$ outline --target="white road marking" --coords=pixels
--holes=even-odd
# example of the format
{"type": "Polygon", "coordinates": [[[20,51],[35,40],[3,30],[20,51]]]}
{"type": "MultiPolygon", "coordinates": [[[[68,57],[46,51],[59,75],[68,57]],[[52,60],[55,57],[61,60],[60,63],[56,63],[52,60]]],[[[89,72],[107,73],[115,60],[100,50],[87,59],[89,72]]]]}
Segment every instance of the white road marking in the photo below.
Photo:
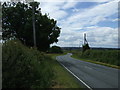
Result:
{"type": "MultiPolygon", "coordinates": [[[[68,71],[76,78],[85,85],[85,86],[91,90],[94,90],[82,80],[77,76],[70,70],[61,63],[58,61],[64,68],[68,71]]],[[[56,58],[57,60],[57,57],[56,58]]]]}

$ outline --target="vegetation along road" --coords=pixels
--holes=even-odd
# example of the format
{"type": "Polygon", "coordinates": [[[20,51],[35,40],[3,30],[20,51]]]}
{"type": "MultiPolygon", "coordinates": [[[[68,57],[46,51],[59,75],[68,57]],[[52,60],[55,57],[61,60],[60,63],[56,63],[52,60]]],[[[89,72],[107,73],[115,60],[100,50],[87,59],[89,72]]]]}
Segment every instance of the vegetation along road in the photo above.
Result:
{"type": "Polygon", "coordinates": [[[69,56],[73,55],[70,53],[66,54],[68,55],[58,56],[56,57],[57,61],[63,66],[72,74],[81,82],[87,87],[91,89],[94,88],[118,88],[118,69],[113,68],[100,65],[91,63],[89,62],[87,62],[75,59],[69,56]]]}

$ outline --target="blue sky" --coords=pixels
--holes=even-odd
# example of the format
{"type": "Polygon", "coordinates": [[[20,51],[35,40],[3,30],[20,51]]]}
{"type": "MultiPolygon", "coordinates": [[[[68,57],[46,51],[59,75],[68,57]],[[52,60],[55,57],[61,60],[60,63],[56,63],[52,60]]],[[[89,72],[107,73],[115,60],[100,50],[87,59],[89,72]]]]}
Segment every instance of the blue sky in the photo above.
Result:
{"type": "MultiPolygon", "coordinates": [[[[102,47],[117,48],[118,46],[118,0],[103,0],[100,2],[84,2],[80,0],[77,1],[73,0],[69,1],[63,0],[60,2],[55,2],[51,1],[47,2],[48,1],[41,2],[41,5],[40,5],[43,14],[45,13],[49,13],[49,16],[57,20],[57,25],[62,28],[61,31],[60,37],[59,38],[59,42],[52,45],[56,45],[60,46],[65,47],[71,46],[69,47],[76,46],[74,47],[82,46],[83,42],[83,33],[87,33],[87,39],[91,47],[102,47]]],[[[88,1],[90,0],[86,0],[88,1]]]]}
{"type": "Polygon", "coordinates": [[[61,33],[59,39],[58,37],[59,41],[57,44],[55,43],[52,45],[57,45],[63,47],[70,47],[74,46],[75,47],[82,46],[83,42],[83,33],[87,33],[87,39],[91,47],[104,47],[117,48],[118,46],[118,6],[118,1],[120,0],[34,0],[40,2],[40,6],[43,14],[47,13],[48,15],[49,13],[50,18],[57,20],[57,24],[61,29],[61,33]]]}

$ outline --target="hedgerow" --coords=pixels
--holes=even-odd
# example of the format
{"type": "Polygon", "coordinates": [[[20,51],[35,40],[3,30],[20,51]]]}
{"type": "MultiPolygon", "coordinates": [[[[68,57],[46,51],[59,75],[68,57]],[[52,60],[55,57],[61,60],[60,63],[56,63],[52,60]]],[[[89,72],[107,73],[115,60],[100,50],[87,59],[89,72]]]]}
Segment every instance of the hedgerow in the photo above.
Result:
{"type": "Polygon", "coordinates": [[[12,41],[7,41],[7,42],[3,44],[2,60],[2,82],[3,88],[41,88],[50,87],[53,75],[53,72],[52,67],[50,63],[50,58],[44,55],[44,53],[42,53],[33,48],[29,48],[21,44],[21,42],[16,40],[10,40],[12,41]]]}
{"type": "Polygon", "coordinates": [[[92,60],[101,62],[106,63],[113,65],[115,65],[120,66],[120,62],[118,58],[120,54],[120,51],[118,50],[86,50],[85,52],[75,51],[72,52],[74,55],[80,58],[92,60]]]}

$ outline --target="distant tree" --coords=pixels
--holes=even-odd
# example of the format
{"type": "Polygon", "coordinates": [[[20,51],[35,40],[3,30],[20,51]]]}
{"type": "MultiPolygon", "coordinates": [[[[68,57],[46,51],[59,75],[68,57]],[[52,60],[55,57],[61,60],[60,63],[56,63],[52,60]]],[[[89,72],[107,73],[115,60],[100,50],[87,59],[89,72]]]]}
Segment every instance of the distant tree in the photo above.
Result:
{"type": "Polygon", "coordinates": [[[88,42],[87,44],[83,45],[82,48],[83,52],[84,52],[89,49],[90,49],[88,42]]]}
{"type": "Polygon", "coordinates": [[[2,20],[3,38],[4,40],[13,39],[18,39],[24,44],[30,47],[33,46],[33,34],[32,17],[32,5],[34,5],[35,16],[35,20],[36,38],[36,45],[39,50],[44,51],[48,50],[51,44],[55,42],[59,42],[58,41],[57,37],[58,39],[60,32],[60,28],[56,25],[57,23],[58,22],[53,19],[49,19],[51,18],[47,15],[48,14],[42,15],[41,10],[41,8],[39,8],[39,3],[37,2],[25,3],[17,2],[19,3],[10,2],[6,2],[2,4],[2,20]]]}
{"type": "Polygon", "coordinates": [[[49,50],[50,53],[63,53],[62,49],[58,46],[52,46],[49,50]]]}

